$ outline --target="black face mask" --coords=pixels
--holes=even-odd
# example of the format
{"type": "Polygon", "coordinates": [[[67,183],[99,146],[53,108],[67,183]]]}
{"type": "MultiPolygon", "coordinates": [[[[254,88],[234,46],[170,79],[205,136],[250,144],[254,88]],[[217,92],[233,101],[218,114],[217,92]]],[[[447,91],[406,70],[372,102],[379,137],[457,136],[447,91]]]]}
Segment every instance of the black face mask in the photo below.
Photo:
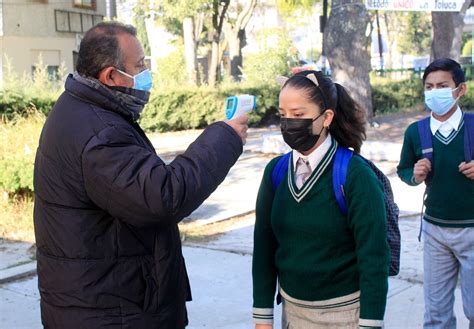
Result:
{"type": "Polygon", "coordinates": [[[307,151],[312,148],[316,144],[320,137],[324,127],[321,130],[319,134],[313,134],[312,129],[312,123],[324,114],[324,112],[313,119],[285,118],[280,118],[280,124],[282,135],[284,140],[291,148],[296,150],[301,153],[307,151]]]}

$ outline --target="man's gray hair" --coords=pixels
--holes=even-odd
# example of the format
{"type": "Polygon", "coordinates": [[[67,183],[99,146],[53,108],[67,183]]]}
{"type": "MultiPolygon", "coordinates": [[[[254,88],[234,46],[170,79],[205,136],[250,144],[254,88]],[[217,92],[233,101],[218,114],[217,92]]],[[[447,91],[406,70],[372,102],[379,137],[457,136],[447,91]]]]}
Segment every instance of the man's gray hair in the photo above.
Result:
{"type": "Polygon", "coordinates": [[[128,34],[136,37],[136,31],[135,27],[117,22],[102,22],[91,28],[85,35],[81,42],[77,62],[77,71],[82,75],[88,77],[98,78],[99,72],[104,68],[111,66],[124,70],[122,63],[122,57],[121,50],[119,45],[118,36],[122,34],[128,34]]]}

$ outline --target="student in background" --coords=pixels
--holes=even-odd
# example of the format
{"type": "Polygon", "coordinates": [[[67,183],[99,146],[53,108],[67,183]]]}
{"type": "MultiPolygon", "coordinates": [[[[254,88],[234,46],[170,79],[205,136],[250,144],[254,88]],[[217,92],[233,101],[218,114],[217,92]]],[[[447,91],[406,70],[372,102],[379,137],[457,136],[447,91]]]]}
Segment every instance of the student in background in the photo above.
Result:
{"type": "Polygon", "coordinates": [[[432,112],[429,117],[412,124],[407,128],[397,173],[403,181],[410,185],[417,185],[426,182],[427,192],[425,201],[426,209],[422,222],[422,229],[424,244],[424,293],[425,303],[424,328],[456,328],[456,319],[453,311],[454,295],[459,273],[461,278],[461,285],[464,313],[470,321],[470,329],[474,328],[474,162],[472,158],[474,151],[474,139],[472,139],[474,128],[474,116],[463,112],[457,102],[466,92],[465,77],[460,65],[452,59],[444,58],[432,62],[426,69],[423,76],[423,82],[425,90],[425,106],[432,112]]]}

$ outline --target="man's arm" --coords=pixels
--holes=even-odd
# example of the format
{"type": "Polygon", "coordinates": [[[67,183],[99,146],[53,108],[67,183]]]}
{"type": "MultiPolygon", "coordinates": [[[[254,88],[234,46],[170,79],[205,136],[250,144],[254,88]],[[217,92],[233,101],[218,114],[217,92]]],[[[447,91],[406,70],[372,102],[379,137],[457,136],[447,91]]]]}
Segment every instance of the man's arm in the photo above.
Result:
{"type": "Polygon", "coordinates": [[[210,126],[189,146],[187,150],[168,165],[152,152],[141,146],[131,128],[127,126],[113,126],[100,131],[86,146],[82,155],[83,174],[86,191],[95,204],[117,218],[136,226],[165,225],[178,222],[198,207],[217,187],[224,179],[230,169],[235,163],[243,150],[242,139],[231,126],[223,122],[219,122],[210,126]]]}

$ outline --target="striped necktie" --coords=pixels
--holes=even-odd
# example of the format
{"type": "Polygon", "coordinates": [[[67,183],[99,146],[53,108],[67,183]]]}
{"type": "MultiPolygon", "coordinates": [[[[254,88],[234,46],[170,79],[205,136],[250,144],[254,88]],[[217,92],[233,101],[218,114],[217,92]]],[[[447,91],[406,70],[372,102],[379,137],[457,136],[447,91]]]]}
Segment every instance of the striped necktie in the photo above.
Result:
{"type": "Polygon", "coordinates": [[[300,157],[297,161],[296,166],[296,170],[295,174],[296,180],[296,185],[299,190],[303,185],[306,180],[311,174],[311,168],[308,162],[308,161],[305,160],[301,158],[300,157]]]}

